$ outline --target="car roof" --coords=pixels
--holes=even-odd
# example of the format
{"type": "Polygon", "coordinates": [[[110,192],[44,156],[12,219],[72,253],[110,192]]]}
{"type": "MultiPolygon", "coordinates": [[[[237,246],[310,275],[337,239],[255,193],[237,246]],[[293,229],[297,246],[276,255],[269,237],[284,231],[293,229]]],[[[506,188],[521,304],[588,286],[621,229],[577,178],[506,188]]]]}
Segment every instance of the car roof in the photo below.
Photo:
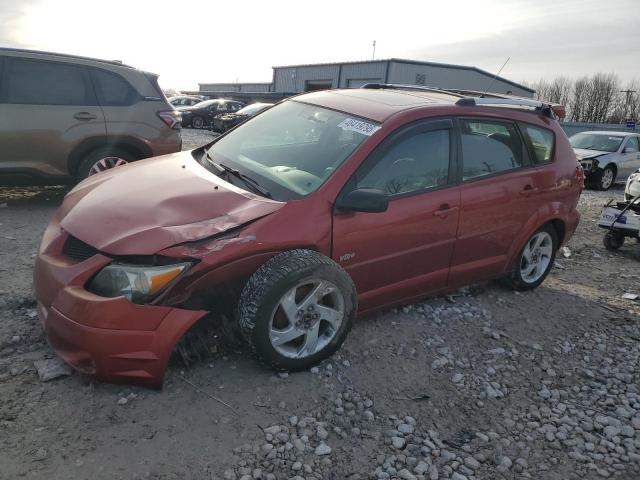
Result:
{"type": "Polygon", "coordinates": [[[627,136],[633,136],[640,135],[636,132],[614,131],[610,130],[606,130],[604,131],[588,131],[578,132],[581,133],[591,134],[602,135],[606,135],[627,136]]]}
{"type": "Polygon", "coordinates": [[[336,110],[347,112],[361,117],[370,119],[378,122],[382,122],[392,115],[401,111],[420,106],[439,105],[454,105],[456,101],[460,100],[460,95],[444,92],[411,90],[375,89],[360,88],[358,89],[341,89],[313,92],[296,96],[295,101],[313,104],[336,110]]]}

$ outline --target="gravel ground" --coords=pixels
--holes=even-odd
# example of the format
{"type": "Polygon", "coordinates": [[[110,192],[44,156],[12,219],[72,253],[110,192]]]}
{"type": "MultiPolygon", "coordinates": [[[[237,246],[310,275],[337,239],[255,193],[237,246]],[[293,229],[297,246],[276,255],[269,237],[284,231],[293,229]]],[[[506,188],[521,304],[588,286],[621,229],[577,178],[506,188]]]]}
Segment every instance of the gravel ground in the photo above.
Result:
{"type": "MultiPolygon", "coordinates": [[[[359,319],[341,351],[319,367],[296,374],[276,374],[257,363],[245,352],[223,348],[209,360],[188,368],[172,366],[162,392],[95,383],[77,374],[44,383],[38,379],[33,363],[52,357],[38,325],[30,286],[33,259],[42,231],[65,191],[60,188],[0,189],[0,478],[175,479],[454,479],[545,479],[640,478],[640,335],[638,302],[622,299],[624,292],[639,293],[637,264],[628,245],[613,255],[601,245],[602,232],[593,224],[607,198],[623,196],[620,186],[609,192],[585,192],[580,202],[581,225],[545,283],[534,292],[514,293],[494,283],[477,285],[447,297],[437,298],[359,319]]],[[[185,148],[206,142],[210,133],[184,130],[185,148]]]]}

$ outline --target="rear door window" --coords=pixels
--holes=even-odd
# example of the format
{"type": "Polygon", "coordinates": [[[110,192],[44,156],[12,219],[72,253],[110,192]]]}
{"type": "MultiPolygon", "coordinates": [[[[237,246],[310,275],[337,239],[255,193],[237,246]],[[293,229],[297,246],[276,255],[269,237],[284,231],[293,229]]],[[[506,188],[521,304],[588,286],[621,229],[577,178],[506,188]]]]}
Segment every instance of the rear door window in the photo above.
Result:
{"type": "Polygon", "coordinates": [[[92,69],[92,74],[97,90],[101,105],[108,106],[117,106],[130,105],[135,102],[137,95],[130,85],[121,76],[102,70],[96,69],[92,69]]]}
{"type": "Polygon", "coordinates": [[[522,124],[521,127],[533,157],[533,162],[536,164],[542,164],[550,162],[552,158],[554,146],[554,136],[553,132],[547,129],[524,124],[522,124]]]}
{"type": "Polygon", "coordinates": [[[57,62],[12,59],[5,63],[4,82],[5,102],[15,104],[54,105],[86,105],[87,101],[84,73],[81,67],[57,62]]]}
{"type": "Polygon", "coordinates": [[[474,120],[464,119],[462,123],[461,135],[463,174],[463,181],[508,171],[522,167],[524,154],[522,141],[514,124],[487,120],[474,120]]]}
{"type": "Polygon", "coordinates": [[[640,142],[638,141],[638,137],[630,137],[625,148],[628,154],[629,153],[634,153],[640,151],[640,142]]]}
{"type": "Polygon", "coordinates": [[[448,129],[417,133],[400,140],[393,146],[369,169],[365,169],[356,175],[356,182],[357,188],[372,188],[381,190],[391,196],[401,195],[436,187],[446,185],[448,181],[450,152],[450,133],[448,129]]]}

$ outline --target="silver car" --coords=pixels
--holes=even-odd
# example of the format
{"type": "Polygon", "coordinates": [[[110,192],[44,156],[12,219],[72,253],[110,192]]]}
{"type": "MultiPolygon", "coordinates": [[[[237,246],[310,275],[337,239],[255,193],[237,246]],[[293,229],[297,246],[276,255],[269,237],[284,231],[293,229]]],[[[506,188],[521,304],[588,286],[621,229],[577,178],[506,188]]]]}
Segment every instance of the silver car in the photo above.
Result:
{"type": "Polygon", "coordinates": [[[578,159],[584,170],[586,177],[585,183],[587,187],[599,190],[607,190],[614,184],[616,180],[625,181],[630,174],[640,168],[640,134],[631,132],[603,131],[587,131],[573,135],[569,139],[578,159]]]}

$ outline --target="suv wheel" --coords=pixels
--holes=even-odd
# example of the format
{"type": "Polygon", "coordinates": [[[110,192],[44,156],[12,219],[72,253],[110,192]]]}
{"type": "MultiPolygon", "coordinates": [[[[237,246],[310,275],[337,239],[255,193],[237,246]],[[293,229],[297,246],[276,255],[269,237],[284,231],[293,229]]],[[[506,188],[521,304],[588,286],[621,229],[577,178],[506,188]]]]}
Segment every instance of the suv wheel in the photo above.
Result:
{"type": "Polygon", "coordinates": [[[274,368],[294,371],[307,369],[334,353],[344,341],[355,319],[357,303],[355,287],[349,275],[337,264],[327,257],[311,250],[294,250],[276,255],[259,268],[252,276],[242,291],[239,304],[240,316],[239,322],[241,330],[256,354],[264,361],[274,368]]]}
{"type": "Polygon", "coordinates": [[[508,285],[515,290],[527,290],[536,288],[542,283],[548,274],[553,264],[558,246],[557,234],[554,228],[550,225],[545,225],[533,234],[527,241],[521,251],[510,275],[506,280],[508,285]]]}
{"type": "Polygon", "coordinates": [[[202,129],[204,126],[204,120],[202,117],[198,116],[194,116],[191,120],[191,126],[196,129],[202,129]]]}
{"type": "Polygon", "coordinates": [[[598,169],[593,175],[591,183],[592,187],[597,190],[608,190],[614,183],[616,176],[615,170],[611,165],[607,165],[604,169],[598,169]]]}
{"type": "Polygon", "coordinates": [[[126,164],[136,159],[131,153],[119,148],[103,147],[92,151],[79,163],[77,174],[77,182],[81,181],[90,176],[112,168],[126,164]]]}

